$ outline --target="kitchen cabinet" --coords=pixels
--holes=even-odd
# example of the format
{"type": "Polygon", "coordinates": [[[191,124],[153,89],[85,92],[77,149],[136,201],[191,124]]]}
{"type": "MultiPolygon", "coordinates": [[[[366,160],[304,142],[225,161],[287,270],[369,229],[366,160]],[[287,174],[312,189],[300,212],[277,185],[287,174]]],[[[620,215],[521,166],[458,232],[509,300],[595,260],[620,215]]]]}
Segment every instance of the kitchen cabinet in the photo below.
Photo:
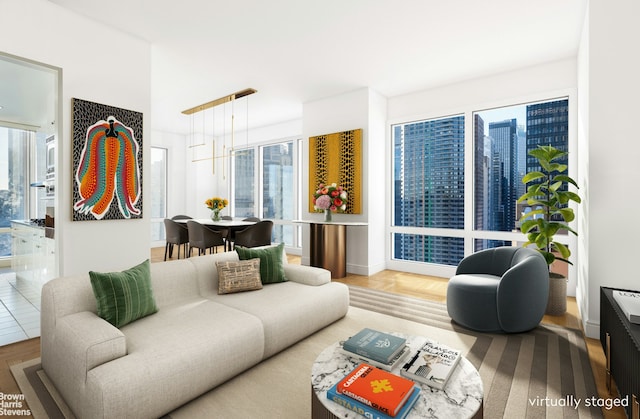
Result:
{"type": "Polygon", "coordinates": [[[46,237],[45,228],[37,225],[29,221],[12,221],[11,225],[12,245],[12,269],[16,274],[17,279],[23,280],[37,287],[39,287],[46,282],[55,277],[55,242],[53,238],[46,237]]]}

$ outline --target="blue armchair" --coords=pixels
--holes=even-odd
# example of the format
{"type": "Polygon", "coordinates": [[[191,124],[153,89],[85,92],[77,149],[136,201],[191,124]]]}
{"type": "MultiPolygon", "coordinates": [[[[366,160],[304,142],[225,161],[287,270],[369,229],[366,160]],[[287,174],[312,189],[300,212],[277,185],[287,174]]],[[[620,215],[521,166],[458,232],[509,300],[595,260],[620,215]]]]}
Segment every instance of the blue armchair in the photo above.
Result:
{"type": "Polygon", "coordinates": [[[498,332],[515,333],[524,332],[536,327],[543,318],[547,304],[549,285],[548,265],[542,255],[535,250],[519,247],[498,247],[477,252],[464,258],[457,267],[456,274],[449,281],[447,291],[447,309],[450,317],[457,323],[470,329],[485,332],[498,332]]]}

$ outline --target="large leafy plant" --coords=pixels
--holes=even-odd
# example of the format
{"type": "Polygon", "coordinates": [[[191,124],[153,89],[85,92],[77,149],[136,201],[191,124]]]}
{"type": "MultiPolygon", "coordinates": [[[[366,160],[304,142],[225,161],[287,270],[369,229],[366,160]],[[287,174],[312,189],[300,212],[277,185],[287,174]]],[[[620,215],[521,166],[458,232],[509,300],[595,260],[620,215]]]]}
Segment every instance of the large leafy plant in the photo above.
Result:
{"type": "Polygon", "coordinates": [[[570,200],[580,204],[581,199],[578,195],[568,189],[568,183],[578,188],[576,181],[566,174],[568,165],[557,162],[568,154],[551,146],[539,146],[528,154],[538,159],[541,170],[530,172],[523,177],[522,182],[529,185],[526,193],[519,198],[518,202],[525,201],[533,209],[522,216],[521,231],[526,234],[528,240],[523,246],[535,245],[550,266],[557,259],[571,264],[569,259],[571,252],[565,245],[554,240],[554,236],[561,230],[565,230],[577,236],[577,232],[567,224],[575,219],[574,210],[568,206],[570,200]]]}

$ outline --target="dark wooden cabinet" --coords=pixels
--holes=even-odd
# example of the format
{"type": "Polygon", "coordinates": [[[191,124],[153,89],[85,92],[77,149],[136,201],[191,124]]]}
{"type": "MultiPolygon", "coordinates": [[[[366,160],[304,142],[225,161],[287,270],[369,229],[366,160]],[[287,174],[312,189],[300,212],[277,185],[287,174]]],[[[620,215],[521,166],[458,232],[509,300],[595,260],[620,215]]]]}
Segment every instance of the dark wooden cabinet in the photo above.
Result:
{"type": "Polygon", "coordinates": [[[611,392],[611,377],[615,381],[621,398],[628,397],[628,405],[625,409],[628,417],[634,419],[640,419],[640,325],[629,322],[615,301],[612,293],[616,289],[601,287],[600,292],[600,340],[604,350],[606,358],[607,387],[611,392]]]}

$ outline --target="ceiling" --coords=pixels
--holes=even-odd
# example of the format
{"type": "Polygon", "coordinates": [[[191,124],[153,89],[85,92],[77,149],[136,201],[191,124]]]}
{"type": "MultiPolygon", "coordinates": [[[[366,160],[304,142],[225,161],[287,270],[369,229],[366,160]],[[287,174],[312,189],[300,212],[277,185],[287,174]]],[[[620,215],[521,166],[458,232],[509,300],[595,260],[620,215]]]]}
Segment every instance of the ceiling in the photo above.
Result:
{"type": "Polygon", "coordinates": [[[169,132],[187,132],[189,123],[181,111],[246,88],[255,88],[259,92],[250,97],[250,126],[263,126],[302,118],[303,103],[366,87],[390,97],[537,64],[576,56],[588,0],[492,0],[482,1],[454,0],[322,0],[231,0],[110,0],[108,7],[127,19],[115,19],[113,13],[105,13],[105,2],[98,0],[49,0],[63,7],[150,42],[152,46],[151,109],[152,128],[169,132]]]}

